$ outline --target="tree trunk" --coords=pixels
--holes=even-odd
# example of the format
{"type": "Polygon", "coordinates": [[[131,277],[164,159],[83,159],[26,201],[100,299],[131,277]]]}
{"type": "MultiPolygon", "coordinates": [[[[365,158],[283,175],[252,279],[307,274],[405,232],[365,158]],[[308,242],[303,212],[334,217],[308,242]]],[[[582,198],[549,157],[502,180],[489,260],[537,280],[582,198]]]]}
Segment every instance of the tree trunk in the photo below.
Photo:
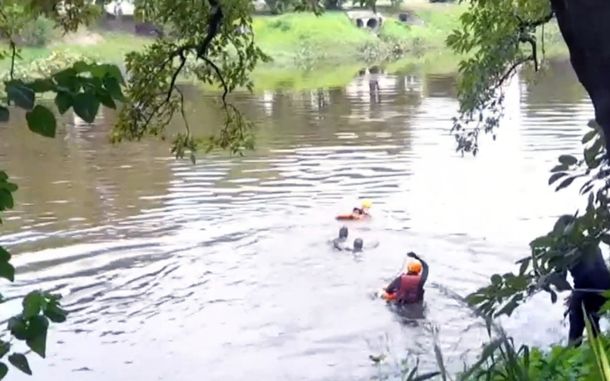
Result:
{"type": "Polygon", "coordinates": [[[610,155],[610,0],[550,0],[555,16],[564,39],[569,49],[571,63],[579,80],[587,91],[592,101],[595,111],[595,117],[598,124],[602,127],[605,137],[607,155],[610,155]]]}

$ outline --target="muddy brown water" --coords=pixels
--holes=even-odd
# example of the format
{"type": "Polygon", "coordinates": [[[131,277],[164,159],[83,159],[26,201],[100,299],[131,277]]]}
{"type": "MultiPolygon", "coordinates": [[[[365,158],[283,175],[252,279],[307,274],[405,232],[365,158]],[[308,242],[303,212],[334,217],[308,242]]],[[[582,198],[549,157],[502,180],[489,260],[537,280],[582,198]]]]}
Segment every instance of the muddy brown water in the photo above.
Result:
{"type": "MultiPolygon", "coordinates": [[[[492,273],[513,270],[513,261],[526,253],[529,240],[547,231],[557,214],[574,211],[579,202],[574,190],[555,194],[547,185],[548,171],[560,153],[579,153],[581,136],[593,110],[566,63],[559,62],[537,85],[518,79],[507,88],[507,116],[495,142],[485,137],[478,157],[459,157],[448,129],[456,107],[453,75],[363,75],[344,87],[307,91],[273,90],[234,95],[234,101],[257,125],[257,147],[241,159],[218,153],[199,158],[196,165],[170,157],[167,143],[155,140],[111,146],[106,139],[115,117],[106,110],[91,127],[69,118],[54,141],[33,136],[18,118],[0,129],[0,164],[19,184],[16,209],[7,214],[0,242],[13,250],[18,268],[17,282],[3,293],[12,298],[37,287],[60,292],[71,314],[68,322],[51,329],[47,360],[31,360],[36,379],[53,380],[369,380],[379,375],[367,356],[387,352],[388,360],[381,373],[394,374],[401,360],[419,358],[424,369],[434,366],[433,326],[450,369],[458,370],[477,353],[486,336],[483,325],[459,298],[485,284],[492,273]],[[423,318],[400,317],[369,295],[393,277],[410,249],[419,253],[432,265],[423,318]],[[351,238],[362,237],[369,248],[359,257],[333,251],[328,243],[341,226],[332,218],[365,196],[374,201],[372,222],[349,225],[351,238]],[[379,93],[371,95],[370,79],[378,80],[379,93]]],[[[504,326],[520,341],[541,346],[563,339],[566,333],[559,305],[552,305],[543,295],[519,310],[504,326]]],[[[221,123],[222,115],[210,101],[212,96],[189,87],[189,121],[200,135],[221,123]]],[[[4,314],[19,308],[14,299],[6,304],[4,314]]],[[[30,379],[13,372],[13,379],[30,379]]]]}

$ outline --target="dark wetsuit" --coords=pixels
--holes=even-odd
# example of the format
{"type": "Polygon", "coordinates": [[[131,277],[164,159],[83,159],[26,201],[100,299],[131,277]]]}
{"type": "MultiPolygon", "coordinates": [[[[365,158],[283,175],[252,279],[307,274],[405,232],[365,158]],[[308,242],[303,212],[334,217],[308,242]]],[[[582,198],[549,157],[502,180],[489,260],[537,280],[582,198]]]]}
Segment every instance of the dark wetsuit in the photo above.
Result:
{"type": "MultiPolygon", "coordinates": [[[[601,251],[598,246],[583,254],[579,262],[570,268],[569,271],[574,280],[574,289],[606,290],[610,289],[610,272],[607,267],[601,251]]],[[[599,317],[598,312],[606,300],[601,294],[593,292],[586,292],[574,290],[572,294],[569,307],[569,319],[570,323],[569,336],[570,342],[576,344],[580,343],[585,326],[585,321],[582,308],[583,304],[589,318],[593,326],[594,330],[599,331],[599,317]]]]}
{"type": "MultiPolygon", "coordinates": [[[[419,258],[415,258],[421,262],[423,267],[419,285],[418,288],[418,303],[423,302],[424,294],[424,287],[428,277],[429,271],[429,266],[425,261],[418,257],[419,258]]],[[[402,275],[400,275],[390,283],[388,287],[384,290],[389,294],[397,293],[401,284],[401,279],[402,275]]]]}

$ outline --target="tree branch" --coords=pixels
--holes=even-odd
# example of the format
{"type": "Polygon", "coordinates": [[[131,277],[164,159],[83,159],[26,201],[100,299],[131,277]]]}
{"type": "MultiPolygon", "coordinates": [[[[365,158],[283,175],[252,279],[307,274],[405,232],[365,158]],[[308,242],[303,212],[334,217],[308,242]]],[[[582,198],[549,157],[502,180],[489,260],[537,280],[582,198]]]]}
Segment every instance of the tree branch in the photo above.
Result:
{"type": "Polygon", "coordinates": [[[202,42],[199,46],[197,50],[197,58],[203,58],[207,54],[207,50],[214,37],[218,34],[222,20],[223,16],[222,8],[220,6],[218,0],[208,0],[208,2],[214,10],[210,18],[209,23],[208,31],[206,36],[202,42]]]}
{"type": "Polygon", "coordinates": [[[12,54],[11,55],[10,77],[11,80],[15,79],[14,78],[14,73],[16,54],[16,46],[13,40],[11,38],[10,42],[9,42],[12,54]]]}
{"type": "Polygon", "coordinates": [[[228,85],[227,85],[225,80],[219,67],[212,61],[209,58],[205,57],[201,57],[206,63],[212,67],[221,83],[223,89],[223,93],[221,98],[223,103],[223,105],[226,109],[227,104],[226,99],[229,91],[228,85]]]}
{"type": "Polygon", "coordinates": [[[524,43],[529,43],[531,46],[532,52],[529,58],[527,59],[530,60],[530,59],[534,62],[535,70],[536,71],[538,71],[537,47],[537,43],[534,36],[528,34],[526,35],[521,35],[519,38],[519,42],[524,43]]]}
{"type": "Polygon", "coordinates": [[[552,10],[550,13],[541,18],[537,20],[523,20],[520,16],[516,15],[515,16],[519,22],[519,27],[522,28],[534,28],[545,24],[549,22],[554,17],[554,13],[552,10]]]}
{"type": "Polygon", "coordinates": [[[496,85],[493,89],[498,89],[507,79],[511,77],[515,70],[521,65],[533,59],[533,56],[529,56],[525,58],[522,58],[513,63],[505,73],[501,76],[496,85]]]}
{"type": "MultiPolygon", "coordinates": [[[[201,59],[210,64],[211,62],[206,56],[208,50],[210,45],[219,32],[223,17],[223,13],[218,0],[207,0],[212,9],[212,13],[209,18],[208,24],[209,24],[207,33],[201,42],[197,44],[190,43],[179,46],[172,52],[168,56],[158,67],[158,72],[162,71],[169,65],[171,65],[176,57],[180,57],[180,63],[176,69],[172,72],[170,83],[167,89],[166,96],[163,102],[156,107],[145,120],[144,126],[147,126],[161,109],[165,105],[169,103],[174,92],[174,90],[178,90],[176,86],[177,78],[183,70],[186,64],[188,51],[196,50],[197,59],[201,59]]],[[[212,63],[211,65],[216,72],[225,90],[222,103],[226,105],[226,96],[228,89],[219,68],[212,63]]],[[[155,95],[150,96],[155,98],[155,95]]],[[[183,96],[180,100],[183,101],[183,96]]]]}
{"type": "MultiPolygon", "coordinates": [[[[176,86],[175,86],[177,79],[178,76],[183,69],[186,63],[186,59],[185,52],[181,50],[178,54],[181,60],[181,61],[178,67],[174,72],[171,78],[170,84],[168,90],[165,102],[168,103],[170,100],[174,89],[176,89],[176,86]]],[[[174,56],[173,58],[172,56],[172,62],[173,60],[174,56]]]]}

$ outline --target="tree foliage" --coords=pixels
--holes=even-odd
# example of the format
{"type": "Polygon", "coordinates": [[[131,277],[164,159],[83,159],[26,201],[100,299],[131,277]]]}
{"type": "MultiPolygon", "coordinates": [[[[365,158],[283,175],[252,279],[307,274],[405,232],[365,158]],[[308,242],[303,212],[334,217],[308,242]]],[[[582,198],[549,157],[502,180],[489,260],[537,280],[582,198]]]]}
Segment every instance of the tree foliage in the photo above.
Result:
{"type": "MultiPolygon", "coordinates": [[[[67,313],[61,307],[59,302],[60,296],[40,291],[32,291],[22,299],[22,312],[8,320],[7,333],[15,340],[24,342],[33,352],[44,358],[46,354],[47,331],[49,326],[49,322],[60,323],[65,321],[67,313]]],[[[6,360],[15,367],[26,374],[32,374],[27,358],[23,353],[15,351],[16,343],[4,336],[0,341],[0,379],[4,378],[8,372],[6,360]]],[[[17,185],[11,182],[6,172],[0,171],[0,213],[14,207],[13,193],[17,190],[17,185]]],[[[15,277],[15,269],[10,262],[11,254],[4,248],[0,246],[0,277],[12,282],[15,277]]],[[[0,303],[4,301],[0,294],[0,303]]]]}
{"type": "MultiPolygon", "coordinates": [[[[518,260],[519,272],[492,275],[489,284],[469,296],[469,301],[487,316],[509,315],[532,295],[540,291],[549,292],[553,304],[557,299],[557,292],[571,289],[564,274],[589,251],[599,250],[599,244],[610,244],[610,216],[608,192],[610,185],[610,174],[606,148],[606,132],[596,121],[590,121],[590,130],[581,138],[584,146],[582,157],[578,158],[568,155],[561,155],[556,166],[552,169],[548,185],[554,185],[558,191],[568,187],[577,181],[581,181],[580,194],[587,199],[586,208],[573,214],[573,218],[559,218],[553,229],[547,234],[533,240],[530,244],[530,255],[518,260]]],[[[503,84],[524,64],[530,64],[537,70],[544,52],[543,41],[539,41],[538,34],[546,23],[550,22],[558,7],[553,1],[543,0],[528,1],[514,0],[472,0],[468,10],[461,17],[462,26],[447,38],[448,46],[467,57],[460,63],[459,100],[460,104],[459,117],[454,118],[454,129],[458,151],[477,153],[479,131],[493,132],[502,116],[503,84]]],[[[570,40],[571,50],[583,49],[570,40]]]]}
{"type": "Polygon", "coordinates": [[[460,151],[476,154],[478,150],[478,137],[481,129],[486,132],[494,132],[502,115],[502,105],[503,99],[502,86],[522,64],[532,63],[537,70],[544,47],[538,43],[537,29],[550,20],[552,15],[548,0],[521,1],[509,0],[472,0],[468,9],[461,17],[461,28],[453,32],[447,39],[448,46],[458,53],[463,54],[467,57],[459,65],[460,76],[458,96],[460,104],[460,118],[455,118],[453,128],[460,151]]]}

